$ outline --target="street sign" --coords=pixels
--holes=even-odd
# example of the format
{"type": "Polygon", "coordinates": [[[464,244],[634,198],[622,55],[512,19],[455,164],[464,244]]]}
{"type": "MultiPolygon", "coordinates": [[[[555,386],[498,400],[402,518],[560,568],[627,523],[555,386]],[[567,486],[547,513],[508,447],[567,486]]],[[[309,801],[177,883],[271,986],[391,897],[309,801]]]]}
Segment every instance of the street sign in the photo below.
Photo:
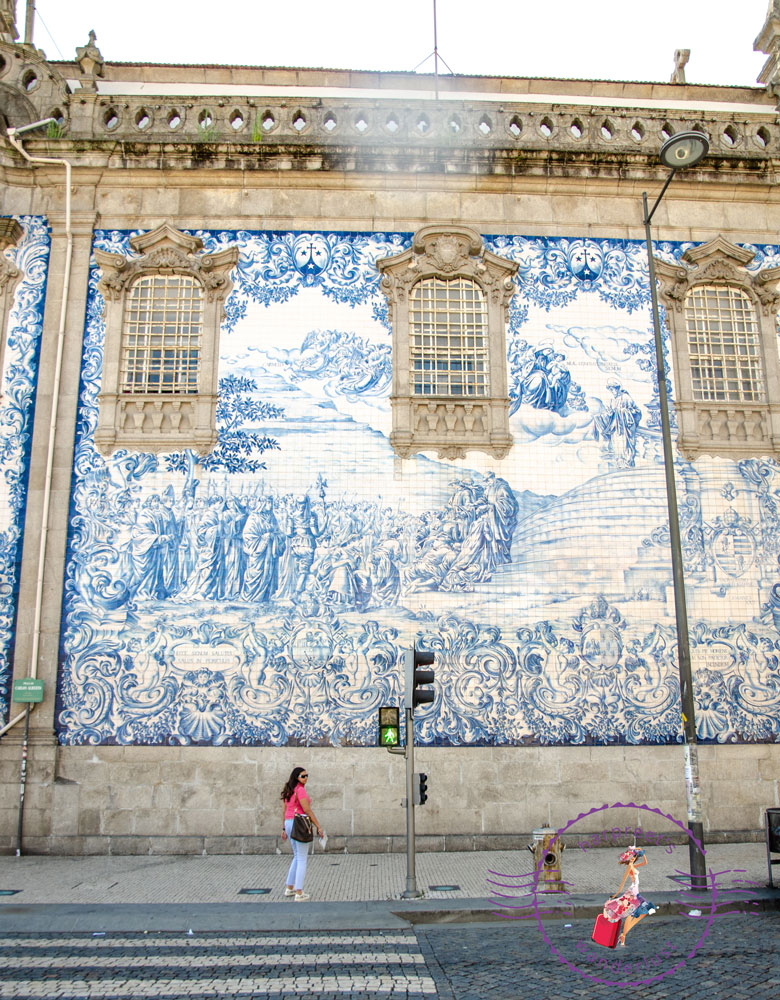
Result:
{"type": "Polygon", "coordinates": [[[388,747],[398,746],[400,742],[400,732],[399,709],[396,707],[379,707],[379,742],[381,746],[388,747]]]}
{"type": "Polygon", "coordinates": [[[21,703],[38,703],[43,701],[44,683],[42,679],[30,678],[24,678],[13,681],[13,685],[12,698],[14,702],[21,703]]]}

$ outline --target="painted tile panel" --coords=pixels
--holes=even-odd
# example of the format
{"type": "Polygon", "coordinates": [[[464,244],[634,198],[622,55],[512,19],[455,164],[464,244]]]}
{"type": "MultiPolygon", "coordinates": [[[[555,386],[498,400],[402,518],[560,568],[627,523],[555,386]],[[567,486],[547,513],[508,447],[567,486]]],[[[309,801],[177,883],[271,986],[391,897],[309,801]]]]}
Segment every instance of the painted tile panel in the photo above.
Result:
{"type": "Polygon", "coordinates": [[[25,520],[32,434],[32,424],[37,383],[50,242],[49,229],[43,217],[21,216],[17,218],[24,231],[17,246],[6,249],[2,255],[21,275],[16,287],[6,333],[6,346],[3,363],[0,411],[0,723],[8,721],[11,704],[11,684],[18,603],[19,576],[25,520]]]}
{"type": "MultiPolygon", "coordinates": [[[[218,445],[209,456],[117,452],[106,460],[93,447],[104,337],[97,269],[91,272],[70,522],[57,721],[62,743],[289,744],[376,745],[376,707],[400,702],[400,651],[414,641],[437,651],[437,701],[419,721],[422,741],[441,745],[674,742],[681,731],[665,494],[644,245],[625,241],[499,237],[485,240],[490,249],[520,264],[507,337],[513,449],[502,462],[476,452],[452,462],[427,454],[401,462],[390,450],[391,337],[375,260],[407,248],[411,234],[200,232],[208,251],[236,242],[241,251],[220,344],[218,445]]],[[[780,485],[776,462],[704,460],[677,463],[701,739],[776,740],[780,702],[777,507],[780,485]]],[[[127,254],[129,233],[102,231],[94,245],[127,254]]],[[[663,244],[659,251],[674,259],[687,245],[663,244]]],[[[760,248],[758,266],[776,257],[778,248],[760,248]]]]}

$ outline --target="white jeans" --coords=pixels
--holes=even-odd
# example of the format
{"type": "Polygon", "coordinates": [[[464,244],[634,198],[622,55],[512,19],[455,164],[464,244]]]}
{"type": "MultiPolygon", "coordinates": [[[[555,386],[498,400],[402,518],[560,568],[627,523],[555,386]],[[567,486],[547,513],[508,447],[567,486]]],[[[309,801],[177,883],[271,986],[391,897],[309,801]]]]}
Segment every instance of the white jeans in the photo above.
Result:
{"type": "Polygon", "coordinates": [[[309,844],[294,840],[291,837],[293,823],[293,819],[287,819],[284,824],[285,830],[290,841],[293,851],[293,859],[288,871],[286,883],[288,886],[292,885],[296,891],[302,890],[307,866],[309,844]]]}

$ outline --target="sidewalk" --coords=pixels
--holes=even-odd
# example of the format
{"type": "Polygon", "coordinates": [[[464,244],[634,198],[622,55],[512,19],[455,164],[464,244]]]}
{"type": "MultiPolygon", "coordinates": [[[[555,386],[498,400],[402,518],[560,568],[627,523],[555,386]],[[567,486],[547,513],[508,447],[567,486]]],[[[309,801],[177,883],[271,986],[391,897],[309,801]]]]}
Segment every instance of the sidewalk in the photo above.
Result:
{"type": "MultiPolygon", "coordinates": [[[[303,905],[282,896],[290,853],[252,856],[0,857],[0,933],[71,932],[217,931],[329,929],[360,930],[408,927],[409,923],[496,920],[526,912],[518,909],[532,902],[522,878],[533,870],[530,852],[462,852],[417,854],[417,885],[425,894],[421,900],[400,900],[406,885],[406,854],[354,855],[318,851],[310,858],[305,887],[313,900],[303,905]],[[241,891],[267,889],[263,894],[241,891]]],[[[583,849],[569,847],[563,855],[563,874],[569,893],[542,897],[550,917],[596,916],[606,897],[616,891],[625,870],[617,862],[620,848],[583,849]]],[[[706,863],[721,889],[741,889],[734,901],[755,909],[780,908],[780,891],[767,890],[766,850],[762,843],[714,845],[707,849],[706,863]]],[[[658,905],[659,912],[678,913],[686,906],[707,909],[711,904],[711,892],[694,903],[673,878],[689,868],[688,846],[660,847],[647,847],[648,865],[640,872],[640,891],[658,905]]]]}

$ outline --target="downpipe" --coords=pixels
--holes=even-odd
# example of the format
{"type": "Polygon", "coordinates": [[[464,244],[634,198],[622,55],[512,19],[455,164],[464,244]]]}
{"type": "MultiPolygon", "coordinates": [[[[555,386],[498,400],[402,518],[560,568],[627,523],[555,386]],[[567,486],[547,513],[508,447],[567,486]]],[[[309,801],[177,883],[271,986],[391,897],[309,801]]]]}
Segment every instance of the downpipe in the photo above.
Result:
{"type": "MultiPolygon", "coordinates": [[[[19,128],[8,128],[6,134],[9,142],[29,163],[62,165],[65,169],[65,227],[66,247],[61,306],[58,331],[55,367],[48,438],[37,574],[37,579],[33,626],[32,647],[30,657],[29,677],[36,679],[40,644],[45,559],[48,534],[55,445],[56,421],[59,402],[62,364],[64,351],[66,320],[69,296],[73,246],[73,238],[71,222],[71,190],[72,164],[65,159],[31,156],[23,147],[18,137],[22,133],[55,122],[54,118],[47,118],[19,128]]],[[[0,738],[13,727],[29,716],[27,710],[8,722],[0,731],[0,738]]]]}

